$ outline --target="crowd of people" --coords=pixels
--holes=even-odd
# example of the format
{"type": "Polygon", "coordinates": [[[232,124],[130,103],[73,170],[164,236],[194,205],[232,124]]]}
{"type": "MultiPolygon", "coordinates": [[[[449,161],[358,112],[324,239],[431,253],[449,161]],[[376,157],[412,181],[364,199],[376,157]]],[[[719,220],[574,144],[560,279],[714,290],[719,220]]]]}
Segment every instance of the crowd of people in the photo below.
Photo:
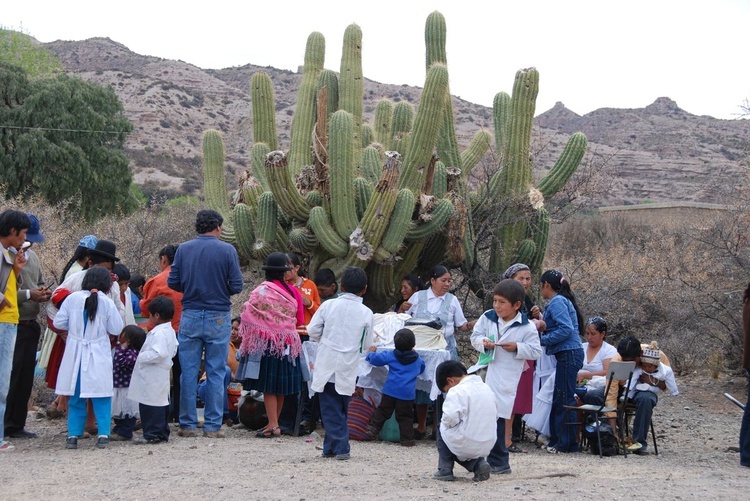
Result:
{"type": "MultiPolygon", "coordinates": [[[[607,342],[607,322],[599,316],[584,320],[567,278],[554,268],[543,272],[538,283],[545,311],[530,298],[531,269],[520,262],[510,267],[492,291],[492,307],[473,320],[468,320],[452,290],[452,275],[446,267],[434,266],[425,284],[417,274],[403,277],[400,300],[386,314],[375,313],[362,302],[368,286],[366,273],[358,267],[345,268],[339,282],[331,269],[322,268],[312,280],[304,273],[302,260],[294,253],[271,252],[263,266],[266,279],[251,290],[239,316],[231,318],[231,297],[243,291],[243,278],[236,249],[220,239],[223,216],[212,210],[198,211],[195,238],[185,243],[165,246],[158,254],[160,272],[147,280],[120,263],[115,243],[89,235],[81,238],[56,287],[45,280],[38,257],[30,247],[45,241],[39,220],[30,214],[8,209],[0,215],[0,414],[3,420],[0,451],[14,448],[8,440],[36,437],[25,425],[37,357],[48,385],[58,396],[46,411],[51,419],[67,415],[66,449],[76,449],[81,437],[96,437],[96,447],[106,448],[110,440],[146,444],[168,442],[172,423],[177,423],[179,437],[225,438],[225,427],[241,421],[241,409],[232,395],[242,385],[243,398],[262,402],[264,425],[255,431],[258,438],[305,434],[324,426],[323,458],[350,459],[349,439],[378,440],[390,419],[398,429],[395,440],[408,447],[423,439],[435,439],[439,458],[436,480],[453,480],[456,461],[479,481],[511,472],[510,453],[526,453],[519,445],[523,423],[537,432],[548,453],[569,453],[581,450],[574,406],[587,404],[617,407],[619,394],[636,407],[630,451],[648,455],[647,431],[659,393],[678,391],[668,357],[654,344],[643,345],[633,337],[623,338],[616,347],[607,342]],[[630,387],[603,384],[611,361],[633,361],[637,363],[630,387]],[[478,363],[467,369],[459,360],[456,337],[463,331],[478,354],[478,363]],[[374,329],[377,315],[389,315],[402,321],[388,345],[374,329]],[[359,386],[363,359],[373,367],[388,367],[382,385],[359,386]],[[424,320],[438,333],[441,358],[436,359],[422,345],[425,334],[415,325],[424,320]],[[38,318],[41,304],[46,304],[47,324],[44,336],[38,318]],[[437,392],[417,387],[420,380],[428,381],[437,392]]],[[[742,464],[749,465],[747,413],[742,428],[742,464]]],[[[750,322],[746,320],[746,346],[750,322]]]]}

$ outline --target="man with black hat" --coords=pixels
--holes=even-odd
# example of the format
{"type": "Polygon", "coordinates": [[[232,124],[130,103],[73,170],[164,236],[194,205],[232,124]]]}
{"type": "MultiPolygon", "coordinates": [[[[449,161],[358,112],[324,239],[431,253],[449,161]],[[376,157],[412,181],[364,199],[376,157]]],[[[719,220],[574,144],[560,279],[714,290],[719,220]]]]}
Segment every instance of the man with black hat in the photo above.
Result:
{"type": "MultiPolygon", "coordinates": [[[[30,246],[44,241],[44,236],[40,230],[40,223],[37,217],[32,214],[27,214],[31,222],[26,234],[26,246],[25,254],[27,261],[21,272],[21,280],[17,294],[19,313],[19,318],[9,390],[4,421],[5,427],[5,436],[13,438],[34,438],[36,434],[25,429],[28,407],[28,401],[32,391],[38,343],[41,335],[41,327],[37,319],[40,309],[40,304],[49,300],[52,292],[45,284],[39,259],[30,246]]],[[[14,249],[10,253],[15,255],[14,249]]]]}
{"type": "Polygon", "coordinates": [[[178,336],[178,354],[182,371],[180,382],[179,436],[189,437],[198,435],[198,424],[196,404],[197,384],[202,355],[205,350],[206,392],[203,431],[203,435],[210,438],[222,438],[226,435],[221,431],[226,387],[224,387],[225,368],[231,331],[231,295],[242,292],[243,280],[237,252],[233,246],[219,240],[223,218],[218,212],[211,210],[200,210],[197,215],[195,227],[198,234],[196,238],[180,245],[177,249],[167,281],[168,287],[183,293],[181,321],[178,336]]]}

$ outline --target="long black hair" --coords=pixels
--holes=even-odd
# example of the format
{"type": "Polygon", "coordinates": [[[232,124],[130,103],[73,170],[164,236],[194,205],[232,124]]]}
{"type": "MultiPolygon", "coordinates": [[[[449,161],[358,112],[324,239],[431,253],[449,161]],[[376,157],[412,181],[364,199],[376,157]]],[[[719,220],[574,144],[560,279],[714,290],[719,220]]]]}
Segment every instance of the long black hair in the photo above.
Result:
{"type": "Polygon", "coordinates": [[[273,282],[274,281],[278,281],[289,293],[292,297],[296,297],[284,278],[286,271],[282,270],[276,270],[267,269],[265,272],[265,280],[273,282]]]}
{"type": "Polygon", "coordinates": [[[112,285],[112,279],[110,275],[110,271],[103,267],[93,267],[87,271],[82,283],[82,290],[91,292],[91,294],[85,301],[84,307],[87,312],[87,316],[90,321],[94,321],[98,307],[98,295],[97,291],[108,293],[112,285]]]}
{"type": "Polygon", "coordinates": [[[81,246],[77,246],[76,250],[71,258],[67,263],[63,269],[60,279],[60,284],[64,281],[68,272],[74,263],[88,257],[88,253],[89,249],[85,247],[81,246]]]}
{"type": "Polygon", "coordinates": [[[557,270],[551,269],[544,272],[540,279],[540,283],[548,283],[553,290],[570,301],[575,309],[578,323],[579,335],[583,336],[585,332],[585,326],[583,317],[578,306],[574,295],[570,287],[570,283],[568,279],[564,277],[562,273],[557,270]]]}

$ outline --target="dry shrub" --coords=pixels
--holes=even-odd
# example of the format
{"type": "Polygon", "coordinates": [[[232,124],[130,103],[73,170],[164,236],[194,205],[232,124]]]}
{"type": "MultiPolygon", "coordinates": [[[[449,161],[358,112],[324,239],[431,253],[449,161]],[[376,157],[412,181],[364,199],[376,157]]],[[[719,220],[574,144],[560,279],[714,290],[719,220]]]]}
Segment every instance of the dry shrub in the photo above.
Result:
{"type": "Polygon", "coordinates": [[[720,353],[722,357],[711,366],[738,369],[741,352],[741,294],[747,282],[750,249],[744,231],[747,227],[749,211],[742,207],[731,207],[710,217],[701,216],[700,226],[688,227],[670,221],[641,223],[622,217],[580,216],[554,228],[546,261],[546,266],[561,269],[570,279],[584,317],[598,315],[606,318],[610,329],[608,341],[615,345],[623,337],[632,335],[644,342],[656,340],[668,355],[678,373],[706,368],[711,353],[720,353]]]}
{"type": "Polygon", "coordinates": [[[120,217],[110,216],[91,223],[66,212],[63,208],[65,204],[50,205],[39,198],[33,198],[25,201],[15,200],[2,200],[2,210],[15,209],[36,215],[40,222],[45,239],[43,243],[34,245],[33,249],[39,257],[42,264],[45,280],[59,283],[62,270],[73,255],[81,237],[88,234],[95,234],[99,239],[112,240],[117,246],[117,253],[122,263],[129,267],[132,274],[138,273],[148,277],[158,273],[158,251],[167,244],[178,244],[195,236],[194,227],[195,214],[200,208],[197,203],[188,201],[178,204],[153,205],[129,215],[120,217]]]}

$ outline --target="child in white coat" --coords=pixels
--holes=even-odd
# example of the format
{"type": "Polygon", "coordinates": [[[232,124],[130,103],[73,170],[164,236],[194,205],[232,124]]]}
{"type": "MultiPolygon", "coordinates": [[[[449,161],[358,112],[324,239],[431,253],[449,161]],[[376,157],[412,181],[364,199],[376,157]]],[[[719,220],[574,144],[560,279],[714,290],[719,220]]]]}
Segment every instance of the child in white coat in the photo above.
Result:
{"type": "Polygon", "coordinates": [[[111,415],[111,402],[113,394],[113,366],[110,336],[115,337],[123,329],[123,321],[115,304],[106,294],[113,285],[109,270],[102,267],[93,267],[87,271],[82,283],[82,290],[70,294],[64,301],[54,320],[54,327],[68,332],[65,350],[58,375],[55,392],[59,395],[70,395],[66,449],[77,449],[78,437],[83,435],[86,418],[86,398],[91,400],[98,429],[97,447],[104,448],[108,446],[111,415]]]}
{"type": "Polygon", "coordinates": [[[133,444],[154,444],[168,441],[170,433],[168,421],[169,413],[170,370],[172,366],[172,360],[177,351],[178,344],[176,334],[170,323],[174,314],[174,304],[165,296],[156,296],[149,305],[150,322],[156,327],[149,331],[137,358],[129,387],[128,398],[139,402],[139,410],[144,436],[133,438],[133,444]]]}
{"type": "Polygon", "coordinates": [[[453,468],[455,461],[474,474],[473,481],[484,481],[490,478],[491,467],[485,459],[497,442],[496,425],[499,415],[498,403],[490,387],[483,382],[479,376],[467,374],[466,368],[458,361],[449,360],[438,365],[435,372],[436,383],[441,390],[447,393],[443,404],[439,430],[436,437],[436,442],[439,456],[438,470],[433,476],[436,480],[447,481],[454,481],[453,468]]]}
{"type": "Polygon", "coordinates": [[[482,315],[475,326],[471,338],[472,345],[481,353],[489,356],[485,381],[493,391],[501,415],[497,422],[497,440],[487,459],[491,467],[492,473],[507,474],[511,472],[508,450],[505,441],[505,422],[512,414],[518,383],[522,373],[525,360],[537,360],[542,354],[539,338],[536,328],[525,315],[519,312],[526,295],[523,285],[513,279],[507,279],[500,282],[493,290],[493,308],[482,315]]]}

